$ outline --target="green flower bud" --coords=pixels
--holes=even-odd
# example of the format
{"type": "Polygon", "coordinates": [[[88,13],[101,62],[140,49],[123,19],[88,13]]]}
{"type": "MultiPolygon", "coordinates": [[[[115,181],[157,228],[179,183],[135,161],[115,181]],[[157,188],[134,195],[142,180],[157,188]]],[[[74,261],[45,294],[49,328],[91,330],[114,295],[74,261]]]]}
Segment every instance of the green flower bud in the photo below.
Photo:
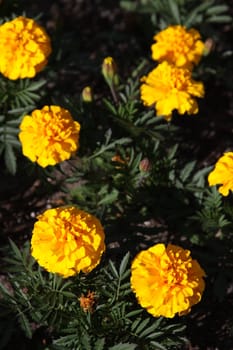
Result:
{"type": "Polygon", "coordinates": [[[151,169],[151,164],[148,158],[143,158],[145,159],[142,159],[139,165],[139,168],[141,172],[149,172],[151,169]]]}
{"type": "Polygon", "coordinates": [[[87,103],[89,103],[93,101],[93,95],[92,90],[90,86],[86,86],[82,91],[81,96],[83,101],[87,103]]]}
{"type": "Polygon", "coordinates": [[[102,67],[102,73],[104,77],[105,80],[109,86],[117,86],[119,83],[119,77],[117,73],[117,67],[115,62],[113,58],[109,56],[103,60],[102,67]]]}

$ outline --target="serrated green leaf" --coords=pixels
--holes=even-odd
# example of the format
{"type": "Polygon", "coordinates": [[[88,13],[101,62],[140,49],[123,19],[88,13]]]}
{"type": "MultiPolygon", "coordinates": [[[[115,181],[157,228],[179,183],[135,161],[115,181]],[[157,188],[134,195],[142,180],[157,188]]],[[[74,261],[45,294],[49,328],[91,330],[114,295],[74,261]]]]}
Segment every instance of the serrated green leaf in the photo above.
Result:
{"type": "Polygon", "coordinates": [[[40,89],[40,88],[46,84],[46,81],[44,80],[40,80],[36,82],[33,82],[29,85],[28,90],[31,91],[36,91],[40,89]]]}
{"type": "Polygon", "coordinates": [[[198,13],[198,9],[194,9],[194,10],[190,12],[188,16],[186,18],[184,24],[185,27],[188,28],[193,26],[193,23],[196,23],[196,18],[198,13]]]}
{"type": "MultiPolygon", "coordinates": [[[[60,291],[62,291],[72,285],[72,282],[70,281],[66,281],[68,282],[65,282],[60,289],[60,291]]],[[[62,281],[64,282],[64,280],[62,281]]]]}
{"type": "Polygon", "coordinates": [[[21,252],[15,243],[10,239],[9,240],[9,241],[11,248],[12,249],[14,253],[16,258],[21,261],[22,259],[22,254],[21,252]]]}
{"type": "Polygon", "coordinates": [[[30,107],[34,108],[32,107],[34,106],[29,106],[25,107],[15,108],[8,111],[8,115],[21,115],[25,113],[29,110],[30,110],[30,107]]]}
{"type": "Polygon", "coordinates": [[[223,4],[224,5],[219,5],[213,6],[208,8],[206,12],[209,15],[215,15],[225,12],[229,10],[228,6],[223,4]]]}
{"type": "Polygon", "coordinates": [[[112,192],[106,195],[105,196],[103,199],[98,202],[98,205],[105,205],[113,203],[118,198],[119,192],[117,189],[113,189],[112,192]]]}
{"type": "Polygon", "coordinates": [[[32,100],[32,101],[36,101],[41,97],[36,94],[32,92],[28,91],[27,92],[26,96],[32,100]]]}
{"type": "Polygon", "coordinates": [[[9,171],[12,175],[15,175],[17,167],[16,158],[15,154],[14,153],[12,145],[8,143],[6,143],[4,153],[4,158],[6,166],[9,171]]]}
{"type": "Polygon", "coordinates": [[[141,333],[144,328],[149,324],[150,320],[149,318],[148,318],[144,320],[140,323],[135,332],[135,334],[139,336],[140,337],[141,337],[141,333]]]}
{"type": "Polygon", "coordinates": [[[18,125],[16,129],[16,127],[9,126],[9,124],[4,125],[6,126],[0,127],[0,133],[3,133],[13,135],[17,135],[19,132],[18,125]]]}
{"type": "Polygon", "coordinates": [[[88,334],[87,333],[83,333],[85,334],[82,334],[81,341],[83,348],[82,350],[93,350],[90,343],[90,338],[88,334]]]}
{"type": "Polygon", "coordinates": [[[186,329],[186,325],[180,324],[181,325],[177,324],[173,324],[175,325],[170,325],[164,328],[167,331],[171,332],[173,334],[179,333],[184,331],[186,329]]]}
{"type": "Polygon", "coordinates": [[[176,1],[172,0],[168,0],[168,6],[170,7],[171,13],[172,15],[175,20],[176,24],[180,24],[181,23],[180,18],[179,9],[177,4],[176,1]]]}
{"type": "Polygon", "coordinates": [[[168,350],[167,347],[166,347],[155,341],[151,341],[150,344],[156,347],[154,348],[157,350],[168,350]]]}
{"type": "Polygon", "coordinates": [[[110,113],[111,111],[113,115],[116,115],[117,113],[117,111],[115,107],[111,102],[106,99],[103,99],[103,102],[105,105],[110,111],[110,113]]]}
{"type": "Polygon", "coordinates": [[[188,27],[188,28],[194,24],[198,23],[199,21],[199,16],[203,17],[203,15],[202,14],[205,13],[206,10],[211,7],[211,6],[214,2],[214,0],[210,0],[212,1],[207,1],[202,3],[193,9],[186,18],[184,22],[184,26],[188,27]],[[202,13],[201,15],[198,14],[202,13]]]}
{"type": "Polygon", "coordinates": [[[188,163],[187,163],[181,171],[180,174],[180,179],[184,182],[188,179],[195,167],[196,163],[196,161],[192,161],[188,163]]]}
{"type": "Polygon", "coordinates": [[[105,340],[105,338],[100,338],[102,339],[98,339],[96,342],[93,350],[104,350],[105,340]]]}
{"type": "Polygon", "coordinates": [[[18,320],[22,330],[23,330],[27,338],[31,339],[32,337],[32,332],[30,324],[28,319],[24,313],[23,312],[19,312],[21,313],[18,316],[18,320]]]}
{"type": "Polygon", "coordinates": [[[125,284],[124,288],[122,288],[122,285],[120,289],[120,294],[123,298],[124,295],[124,297],[132,293],[130,286],[130,284],[129,282],[127,288],[125,284]]]}
{"type": "Polygon", "coordinates": [[[217,15],[206,19],[207,22],[212,23],[228,23],[232,22],[232,17],[227,15],[221,15],[217,16],[217,15]]]}
{"type": "Polygon", "coordinates": [[[76,294],[75,294],[71,292],[66,291],[62,291],[62,295],[66,296],[66,297],[74,299],[75,298],[77,298],[76,294]]]}
{"type": "Polygon", "coordinates": [[[170,160],[172,160],[175,156],[178,149],[178,144],[176,144],[170,149],[169,150],[167,158],[170,160]]]}
{"type": "Polygon", "coordinates": [[[128,318],[134,317],[140,314],[140,312],[141,314],[143,310],[141,309],[137,309],[139,310],[134,310],[126,314],[125,317],[128,318]]]}
{"type": "Polygon", "coordinates": [[[162,336],[163,334],[164,336],[164,332],[162,331],[157,331],[159,332],[154,332],[149,334],[147,337],[150,339],[154,339],[162,336]]]}
{"type": "Polygon", "coordinates": [[[124,10],[129,11],[135,11],[137,7],[137,4],[130,1],[125,0],[121,0],[120,3],[120,5],[124,10]]]}
{"type": "Polygon", "coordinates": [[[120,264],[119,271],[120,276],[121,276],[125,273],[127,266],[129,262],[130,254],[128,251],[123,258],[120,264]]]}
{"type": "Polygon", "coordinates": [[[131,273],[131,270],[129,269],[127,270],[122,274],[124,275],[121,275],[121,279],[123,280],[129,277],[131,273]]]}
{"type": "MultiPolygon", "coordinates": [[[[21,145],[21,143],[14,137],[16,136],[11,135],[7,135],[4,141],[9,145],[16,149],[16,148],[19,149],[21,145]]],[[[2,140],[1,137],[0,139],[2,140]]]]}
{"type": "Polygon", "coordinates": [[[214,4],[215,0],[209,0],[208,2],[208,0],[203,2],[194,9],[198,9],[199,12],[203,12],[207,9],[209,8],[214,4]]]}
{"type": "Polygon", "coordinates": [[[119,277],[119,275],[116,268],[114,264],[110,259],[109,261],[109,265],[112,273],[114,277],[118,279],[119,277]]]}
{"type": "Polygon", "coordinates": [[[6,296],[13,299],[11,292],[5,287],[3,283],[0,282],[0,288],[1,292],[5,294],[5,296],[6,296]]]}
{"type": "Polygon", "coordinates": [[[131,327],[132,332],[134,332],[138,326],[141,321],[141,318],[137,318],[139,319],[136,319],[133,323],[131,327]]]}
{"type": "Polygon", "coordinates": [[[141,339],[142,337],[151,336],[152,334],[152,333],[158,337],[161,335],[161,331],[160,331],[153,333],[157,328],[157,327],[156,323],[153,323],[150,327],[146,328],[140,335],[141,339]]]}
{"type": "Polygon", "coordinates": [[[210,166],[208,167],[207,167],[197,171],[194,175],[193,178],[193,182],[196,183],[197,183],[201,180],[199,179],[203,179],[213,168],[214,167],[210,166]]]}
{"type": "Polygon", "coordinates": [[[19,125],[22,119],[22,117],[18,117],[20,118],[17,118],[13,120],[8,121],[7,123],[7,127],[9,126],[17,128],[18,133],[19,131],[19,125]]]}

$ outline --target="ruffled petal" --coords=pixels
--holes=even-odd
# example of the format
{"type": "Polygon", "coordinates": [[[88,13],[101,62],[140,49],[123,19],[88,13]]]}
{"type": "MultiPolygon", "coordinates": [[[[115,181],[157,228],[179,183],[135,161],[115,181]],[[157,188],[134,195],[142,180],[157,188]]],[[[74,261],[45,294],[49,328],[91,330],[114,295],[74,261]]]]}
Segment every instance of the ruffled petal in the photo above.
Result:
{"type": "Polygon", "coordinates": [[[185,314],[189,312],[192,306],[200,301],[205,285],[204,279],[205,273],[197,261],[192,259],[190,255],[190,251],[174,245],[169,244],[166,248],[164,244],[158,244],[146,250],[140,252],[135,258],[132,263],[131,270],[131,287],[137,297],[139,304],[155,317],[163,316],[171,318],[178,314],[185,314]]]}

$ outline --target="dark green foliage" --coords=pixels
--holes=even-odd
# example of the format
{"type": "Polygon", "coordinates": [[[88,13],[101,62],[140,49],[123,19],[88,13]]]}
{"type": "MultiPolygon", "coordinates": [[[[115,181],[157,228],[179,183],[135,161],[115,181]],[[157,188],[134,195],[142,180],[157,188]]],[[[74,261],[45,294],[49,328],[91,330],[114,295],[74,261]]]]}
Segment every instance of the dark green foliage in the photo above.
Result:
{"type": "Polygon", "coordinates": [[[0,156],[3,155],[6,168],[11,174],[15,174],[17,169],[17,155],[20,149],[20,143],[18,139],[19,126],[23,116],[33,110],[36,106],[36,102],[38,102],[41,97],[41,88],[47,83],[43,80],[35,82],[28,79],[21,80],[14,82],[1,77],[0,82],[0,156]]]}
{"type": "Polygon", "coordinates": [[[14,327],[18,325],[25,336],[33,341],[36,330],[44,328],[49,336],[51,344],[47,349],[65,349],[95,350],[125,349],[127,345],[131,349],[170,349],[174,345],[178,346],[184,343],[183,334],[185,326],[162,318],[154,319],[139,308],[131,290],[129,281],[130,271],[129,267],[130,253],[125,254],[118,267],[110,260],[109,265],[101,268],[89,275],[80,275],[74,278],[64,279],[55,274],[50,274],[43,271],[36,265],[34,260],[30,256],[27,245],[22,251],[10,240],[10,248],[8,256],[5,260],[5,269],[9,271],[4,281],[0,283],[0,292],[2,296],[0,300],[1,313],[0,318],[0,325],[5,320],[7,327],[3,329],[4,335],[0,349],[4,349],[4,346],[15,333],[14,327]],[[93,312],[85,312],[80,308],[78,297],[89,290],[96,291],[96,305],[93,312]]]}
{"type": "Polygon", "coordinates": [[[227,218],[226,214],[224,212],[223,201],[222,197],[215,187],[205,192],[203,197],[201,205],[201,209],[197,211],[196,215],[194,217],[195,220],[199,221],[201,225],[201,229],[207,234],[206,238],[212,236],[213,238],[213,233],[217,234],[217,231],[221,232],[225,227],[229,226],[231,222],[227,218]]]}
{"type": "Polygon", "coordinates": [[[203,22],[208,23],[229,23],[233,20],[229,14],[229,8],[227,4],[222,4],[218,5],[216,0],[208,0],[199,4],[194,0],[182,1],[184,0],[168,0],[164,1],[160,0],[155,1],[151,0],[145,1],[141,0],[137,2],[129,0],[121,0],[121,6],[128,11],[135,11],[143,14],[147,14],[151,16],[151,20],[154,25],[158,26],[159,29],[163,29],[169,25],[174,24],[181,24],[189,28],[190,27],[200,26],[203,22]]]}

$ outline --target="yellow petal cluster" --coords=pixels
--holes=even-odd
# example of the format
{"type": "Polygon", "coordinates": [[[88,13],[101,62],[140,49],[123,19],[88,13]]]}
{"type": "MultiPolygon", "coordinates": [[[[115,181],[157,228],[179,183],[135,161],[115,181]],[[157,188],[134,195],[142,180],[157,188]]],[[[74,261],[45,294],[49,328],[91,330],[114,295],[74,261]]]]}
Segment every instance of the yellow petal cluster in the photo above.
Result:
{"type": "Polygon", "coordinates": [[[23,78],[32,78],[46,66],[48,57],[51,52],[51,46],[50,39],[43,28],[40,26],[32,19],[21,16],[11,21],[5,23],[0,26],[0,72],[6,77],[12,80],[23,78]]]}
{"type": "Polygon", "coordinates": [[[204,97],[204,87],[202,83],[192,80],[191,71],[185,68],[179,68],[165,61],[161,63],[146,76],[142,78],[143,83],[140,88],[141,96],[144,105],[149,106],[155,105],[157,115],[162,116],[168,121],[170,121],[172,117],[172,111],[177,110],[181,114],[196,114],[198,111],[198,105],[194,97],[204,97]]]}
{"type": "Polygon", "coordinates": [[[31,244],[32,255],[40,265],[50,272],[59,274],[66,278],[74,275],[80,272],[88,273],[100,263],[101,256],[105,249],[104,237],[105,237],[102,225],[96,217],[73,206],[69,206],[45,210],[47,211],[38,216],[38,220],[34,226],[31,244]]]}
{"type": "Polygon", "coordinates": [[[203,278],[205,273],[197,261],[192,259],[189,250],[185,250],[178,246],[169,244],[166,249],[165,244],[157,244],[147,250],[141,251],[135,258],[132,264],[131,271],[131,288],[135,293],[139,303],[144,308],[155,317],[163,316],[168,318],[172,318],[177,314],[182,315],[187,314],[190,310],[192,306],[200,301],[205,285],[203,278]]]}
{"type": "Polygon", "coordinates": [[[201,40],[200,34],[197,30],[193,29],[188,30],[184,27],[180,25],[175,25],[168,27],[154,36],[155,43],[151,46],[152,54],[152,58],[157,61],[161,62],[165,60],[170,63],[180,67],[191,69],[194,64],[198,64],[203,54],[205,45],[201,40]]]}
{"type": "Polygon", "coordinates": [[[20,126],[19,138],[22,145],[22,153],[33,162],[37,162],[41,167],[45,167],[49,165],[54,165],[70,158],[73,153],[78,149],[79,145],[80,124],[76,121],[74,121],[68,110],[65,109],[59,106],[51,105],[53,106],[45,106],[40,110],[37,109],[32,112],[31,116],[28,115],[24,116],[20,126]]]}
{"type": "Polygon", "coordinates": [[[233,152],[227,152],[221,157],[220,157],[215,166],[214,170],[210,173],[208,177],[208,181],[210,186],[221,184],[223,184],[219,187],[218,191],[224,196],[227,196],[229,193],[229,191],[233,191],[233,152]]]}

